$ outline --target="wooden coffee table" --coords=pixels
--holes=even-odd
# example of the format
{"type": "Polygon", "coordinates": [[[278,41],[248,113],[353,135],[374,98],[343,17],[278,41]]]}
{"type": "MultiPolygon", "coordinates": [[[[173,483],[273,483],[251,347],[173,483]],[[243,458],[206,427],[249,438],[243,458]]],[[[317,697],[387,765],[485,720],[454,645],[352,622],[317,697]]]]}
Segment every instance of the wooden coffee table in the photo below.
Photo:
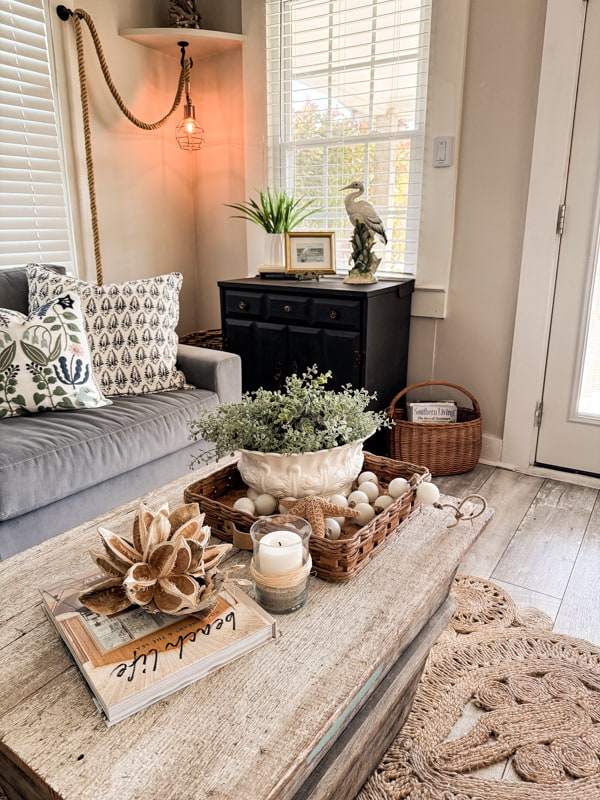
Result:
{"type": "MultiPolygon", "coordinates": [[[[380,554],[347,585],[311,579],[308,603],[294,614],[278,617],[279,637],[200,681],[107,729],[75,664],[42,610],[38,588],[90,568],[89,548],[97,546],[97,525],[128,534],[137,505],[132,502],[0,564],[0,782],[10,799],[119,800],[154,798],[169,800],[352,800],[402,725],[429,650],[451,615],[453,603],[447,595],[457,566],[493,512],[449,529],[447,512],[421,508],[389,541],[380,554]]],[[[181,504],[184,487],[206,474],[206,467],[144,497],[152,506],[168,500],[172,508],[181,504]]],[[[249,554],[239,551],[233,561],[248,564],[249,554]]]]}

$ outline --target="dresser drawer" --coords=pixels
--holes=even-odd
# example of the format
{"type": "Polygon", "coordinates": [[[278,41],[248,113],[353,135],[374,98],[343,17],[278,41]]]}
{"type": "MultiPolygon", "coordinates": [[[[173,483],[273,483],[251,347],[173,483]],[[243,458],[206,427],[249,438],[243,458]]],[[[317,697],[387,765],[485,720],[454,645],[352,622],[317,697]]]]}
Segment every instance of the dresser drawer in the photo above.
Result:
{"type": "Polygon", "coordinates": [[[358,301],[324,298],[313,298],[313,317],[315,324],[331,327],[338,327],[343,329],[356,331],[360,330],[361,324],[361,303],[358,301]]]}
{"type": "Polygon", "coordinates": [[[228,291],[225,295],[225,312],[227,316],[246,317],[260,318],[262,314],[262,309],[261,304],[262,294],[258,293],[239,291],[228,291]]]}
{"type": "Polygon", "coordinates": [[[270,321],[287,322],[309,322],[310,308],[310,298],[305,296],[276,294],[265,294],[265,318],[270,321]]]}

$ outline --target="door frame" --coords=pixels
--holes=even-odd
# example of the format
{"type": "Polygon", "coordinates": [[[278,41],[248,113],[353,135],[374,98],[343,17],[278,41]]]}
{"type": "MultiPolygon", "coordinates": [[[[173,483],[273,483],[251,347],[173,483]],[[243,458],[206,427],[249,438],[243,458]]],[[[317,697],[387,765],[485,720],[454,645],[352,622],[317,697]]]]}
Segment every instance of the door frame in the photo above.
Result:
{"type": "Polygon", "coordinates": [[[502,451],[500,466],[600,486],[599,480],[534,466],[537,439],[536,408],[542,397],[548,343],[560,242],[556,229],[559,205],[564,201],[582,41],[587,0],[548,0],[529,188],[507,398],[502,451]]]}

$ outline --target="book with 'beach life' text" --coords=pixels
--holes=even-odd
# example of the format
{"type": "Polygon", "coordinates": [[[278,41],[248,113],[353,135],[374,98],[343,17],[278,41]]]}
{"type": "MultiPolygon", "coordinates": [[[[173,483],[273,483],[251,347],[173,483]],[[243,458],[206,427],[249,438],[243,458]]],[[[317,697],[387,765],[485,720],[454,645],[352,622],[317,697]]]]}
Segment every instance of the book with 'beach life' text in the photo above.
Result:
{"type": "Polygon", "coordinates": [[[151,614],[136,606],[110,616],[95,614],[80,603],[79,595],[106,579],[105,575],[96,573],[66,581],[41,591],[44,608],[80,669],[107,724],[111,725],[192,683],[276,636],[276,621],[237,586],[227,582],[219,594],[215,608],[203,620],[193,616],[173,616],[161,613],[151,614]]]}

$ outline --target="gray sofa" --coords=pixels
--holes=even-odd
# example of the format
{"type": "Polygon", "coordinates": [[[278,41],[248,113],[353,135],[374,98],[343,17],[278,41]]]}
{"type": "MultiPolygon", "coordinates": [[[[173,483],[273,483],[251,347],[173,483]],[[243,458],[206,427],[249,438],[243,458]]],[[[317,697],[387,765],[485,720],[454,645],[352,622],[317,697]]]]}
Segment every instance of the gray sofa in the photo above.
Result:
{"type": "MultiPolygon", "coordinates": [[[[222,402],[237,402],[241,396],[241,361],[237,355],[179,344],[177,365],[184,373],[188,382],[197,388],[112,398],[113,404],[105,407],[61,412],[52,411],[0,420],[0,559],[4,559],[184,474],[189,470],[192,456],[209,448],[206,443],[190,441],[188,423],[203,409],[212,409],[222,402]]],[[[27,314],[27,280],[25,268],[0,270],[0,308],[11,308],[27,314]]]]}

